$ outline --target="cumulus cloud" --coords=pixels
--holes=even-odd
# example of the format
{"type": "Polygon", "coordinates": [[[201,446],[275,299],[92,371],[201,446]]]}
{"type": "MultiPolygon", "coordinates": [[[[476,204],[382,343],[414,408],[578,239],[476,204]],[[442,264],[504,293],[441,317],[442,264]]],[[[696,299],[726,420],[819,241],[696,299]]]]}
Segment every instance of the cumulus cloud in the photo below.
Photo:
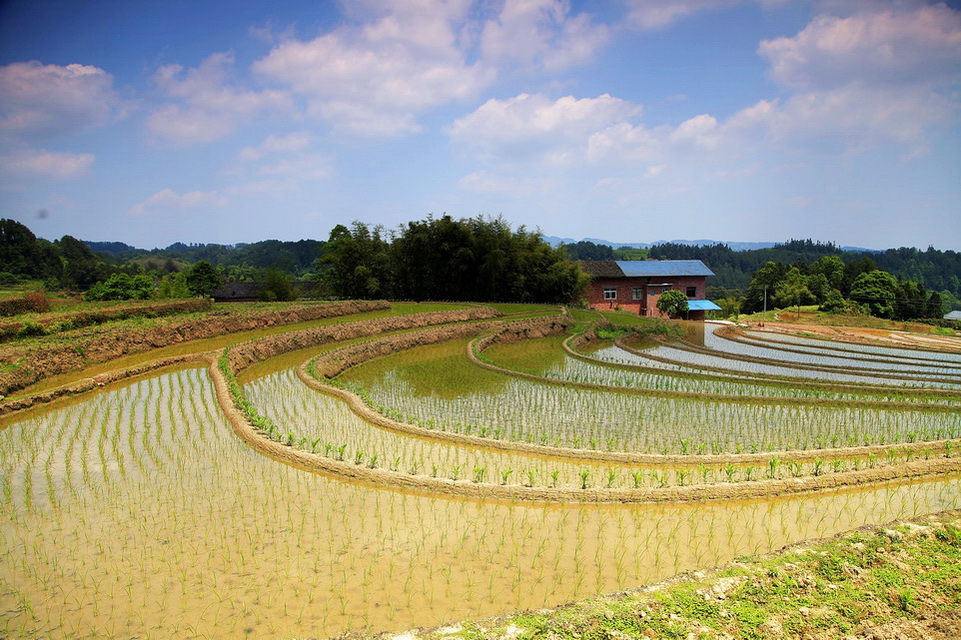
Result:
{"type": "Polygon", "coordinates": [[[591,134],[610,125],[628,120],[641,114],[641,106],[604,94],[595,98],[576,98],[569,96],[553,99],[541,94],[524,94],[504,100],[490,99],[471,114],[455,121],[447,130],[451,140],[471,154],[489,158],[495,156],[508,160],[513,156],[541,156],[560,162],[571,159],[576,152],[581,154],[591,134]]]}
{"type": "Polygon", "coordinates": [[[856,82],[867,86],[934,85],[945,82],[956,82],[961,76],[961,13],[941,5],[867,12],[845,17],[821,15],[794,37],[784,37],[762,41],[757,52],[770,62],[772,78],[783,85],[800,90],[828,90],[856,82]]]}
{"type": "Polygon", "coordinates": [[[5,173],[61,179],[75,177],[84,174],[94,163],[95,158],[94,154],[79,154],[30,149],[25,149],[0,157],[0,168],[5,173]]]}
{"type": "Polygon", "coordinates": [[[361,25],[347,25],[308,41],[286,40],[253,65],[254,70],[265,77],[288,86],[307,101],[309,114],[326,120],[343,130],[365,135],[397,134],[419,130],[414,117],[420,111],[473,96],[494,80],[494,70],[479,63],[468,64],[459,39],[458,23],[465,18],[466,3],[423,0],[419,2],[363,3],[352,10],[374,19],[361,25]]]}
{"type": "Polygon", "coordinates": [[[549,193],[556,187],[556,181],[545,178],[520,178],[512,177],[502,178],[482,171],[469,174],[460,179],[458,184],[463,188],[476,193],[492,193],[513,196],[526,196],[538,193],[549,193]]]}
{"type": "Polygon", "coordinates": [[[328,178],[331,172],[331,164],[329,158],[321,154],[307,153],[302,153],[278,161],[274,163],[266,164],[259,169],[260,175],[290,178],[301,180],[314,180],[328,178]]]}
{"type": "Polygon", "coordinates": [[[453,144],[465,154],[490,163],[505,164],[532,163],[546,165],[582,167],[586,164],[621,168],[626,164],[664,163],[709,155],[724,145],[726,133],[723,125],[708,114],[699,115],[675,125],[647,126],[640,121],[642,106],[606,94],[593,98],[577,98],[570,96],[555,99],[539,94],[521,94],[506,100],[490,100],[472,113],[456,121],[446,130],[453,144]]]}
{"type": "Polygon", "coordinates": [[[554,71],[566,68],[590,59],[609,37],[609,30],[606,26],[593,24],[587,14],[570,15],[570,3],[562,0],[506,0],[498,16],[485,22],[481,36],[481,50],[486,60],[499,64],[516,64],[524,67],[554,71]]]}
{"type": "Polygon", "coordinates": [[[932,128],[956,120],[960,105],[955,89],[961,80],[961,13],[942,5],[929,6],[902,6],[880,10],[872,4],[846,17],[821,14],[796,36],[763,41],[757,51],[771,64],[770,77],[796,93],[780,100],[762,100],[734,115],[725,127],[730,134],[752,136],[760,131],[766,141],[834,152],[856,152],[880,144],[896,143],[907,147],[906,157],[925,153],[932,128]]]}
{"type": "Polygon", "coordinates": [[[181,212],[191,210],[221,207],[227,204],[227,198],[214,191],[203,192],[195,191],[180,194],[168,188],[154,194],[141,203],[135,205],[128,211],[129,215],[137,217],[161,214],[171,212],[181,212]]]}
{"type": "Polygon", "coordinates": [[[284,136],[269,136],[259,145],[255,147],[246,147],[239,154],[240,159],[246,161],[257,161],[270,155],[304,151],[311,144],[311,135],[305,132],[295,132],[284,136]]]}
{"type": "Polygon", "coordinates": [[[20,140],[48,139],[76,134],[86,129],[107,123],[120,103],[113,89],[113,78],[101,68],[81,64],[57,65],[44,65],[37,61],[14,63],[0,67],[0,130],[20,140]]]}
{"type": "Polygon", "coordinates": [[[494,83],[500,70],[506,67],[554,71],[588,60],[608,38],[608,27],[594,24],[586,13],[572,15],[567,0],[504,0],[495,4],[465,0],[367,0],[343,5],[351,22],[308,41],[287,37],[252,67],[260,75],[288,87],[307,102],[307,114],[328,122],[338,130],[371,137],[398,135],[422,130],[417,117],[427,110],[452,103],[472,100],[494,83]]]}
{"type": "Polygon", "coordinates": [[[628,0],[627,22],[643,30],[655,30],[665,28],[680,20],[705,10],[725,8],[738,4],[742,0],[628,0]]]}
{"type": "Polygon", "coordinates": [[[273,89],[254,91],[230,81],[234,58],[231,53],[217,53],[210,56],[197,68],[186,70],[181,65],[167,65],[157,70],[154,79],[157,87],[170,102],[160,107],[148,116],[146,124],[149,134],[174,146],[182,146],[219,139],[231,133],[239,126],[266,112],[283,112],[291,109],[292,103],[286,92],[273,89]]]}

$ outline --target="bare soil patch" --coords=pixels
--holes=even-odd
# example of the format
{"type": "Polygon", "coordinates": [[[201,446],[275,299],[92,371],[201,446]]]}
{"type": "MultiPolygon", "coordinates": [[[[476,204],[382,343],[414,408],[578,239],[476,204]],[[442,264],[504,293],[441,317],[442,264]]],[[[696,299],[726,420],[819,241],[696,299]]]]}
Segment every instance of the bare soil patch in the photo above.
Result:
{"type": "Polygon", "coordinates": [[[961,338],[953,336],[940,336],[929,333],[930,327],[923,325],[914,325],[914,331],[859,327],[831,326],[785,322],[764,322],[762,327],[755,325],[749,325],[752,330],[767,331],[803,336],[813,334],[818,337],[834,340],[874,345],[943,350],[948,351],[961,352],[961,338]]]}

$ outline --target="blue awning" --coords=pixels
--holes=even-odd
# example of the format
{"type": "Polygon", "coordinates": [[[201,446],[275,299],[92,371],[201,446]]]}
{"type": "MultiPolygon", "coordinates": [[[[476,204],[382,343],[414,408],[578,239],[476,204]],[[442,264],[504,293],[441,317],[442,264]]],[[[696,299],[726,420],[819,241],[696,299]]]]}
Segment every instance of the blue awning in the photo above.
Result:
{"type": "Polygon", "coordinates": [[[713,302],[708,300],[688,300],[688,307],[689,311],[703,311],[722,310],[719,306],[713,302]]]}

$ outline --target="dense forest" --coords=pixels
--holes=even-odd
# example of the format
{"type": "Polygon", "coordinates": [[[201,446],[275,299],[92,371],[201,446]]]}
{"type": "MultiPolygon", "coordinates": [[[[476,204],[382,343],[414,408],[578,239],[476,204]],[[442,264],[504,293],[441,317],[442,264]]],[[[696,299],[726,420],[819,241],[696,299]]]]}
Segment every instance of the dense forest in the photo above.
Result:
{"type": "Polygon", "coordinates": [[[299,278],[309,276],[325,242],[310,239],[295,241],[266,240],[253,243],[232,245],[210,244],[186,244],[178,242],[162,249],[145,250],[135,248],[120,242],[85,242],[92,251],[103,254],[110,263],[117,265],[138,263],[146,270],[156,270],[167,272],[178,270],[182,265],[205,261],[223,270],[231,280],[252,281],[256,276],[256,270],[269,268],[278,269],[299,278]]]}
{"type": "Polygon", "coordinates": [[[296,295],[294,277],[315,282],[314,295],[348,298],[390,298],[394,299],[559,302],[574,302],[586,283],[586,277],[564,252],[545,243],[539,234],[522,228],[514,231],[503,218],[454,219],[446,216],[413,222],[389,233],[356,221],[349,229],[341,224],[333,228],[328,241],[304,240],[296,242],[266,241],[236,246],[175,244],[165,249],[140,250],[121,243],[83,243],[67,235],[55,243],[37,238],[26,226],[11,220],[0,220],[0,283],[39,280],[47,287],[86,291],[88,299],[114,299],[208,294],[226,280],[256,282],[267,299],[288,299],[296,295]]]}
{"type": "Polygon", "coordinates": [[[914,248],[889,249],[881,252],[854,252],[842,250],[832,243],[822,243],[809,240],[793,240],[770,248],[736,252],[722,244],[697,247],[677,244],[660,244],[650,249],[650,257],[657,259],[700,259],[711,268],[717,276],[711,285],[724,289],[747,290],[754,274],[769,262],[797,265],[810,265],[820,258],[835,255],[846,265],[869,259],[879,269],[886,271],[899,278],[920,283],[928,290],[947,291],[956,297],[961,297],[961,253],[930,248],[924,251],[914,248]]]}
{"type": "Polygon", "coordinates": [[[914,248],[901,248],[875,252],[842,250],[832,243],[823,243],[810,240],[792,240],[769,248],[736,251],[721,243],[701,246],[673,243],[658,244],[648,249],[615,248],[586,241],[564,245],[569,257],[576,260],[637,259],[637,253],[644,252],[650,259],[700,259],[717,275],[710,281],[710,286],[716,294],[744,294],[748,289],[756,273],[769,262],[802,267],[811,265],[819,259],[828,256],[835,256],[855,270],[868,259],[874,268],[889,272],[897,278],[919,283],[929,291],[948,292],[955,298],[961,298],[961,253],[930,248],[924,251],[914,248]]]}
{"type": "Polygon", "coordinates": [[[489,219],[482,217],[456,220],[445,215],[405,224],[388,239],[382,229],[355,222],[350,229],[338,224],[332,231],[324,252],[318,261],[318,277],[336,296],[348,298],[384,298],[418,300],[449,300],[539,302],[574,302],[587,284],[587,278],[575,263],[567,259],[565,251],[550,247],[539,235],[522,228],[514,232],[503,218],[489,219]]]}
{"type": "Polygon", "coordinates": [[[736,251],[723,244],[696,246],[666,242],[648,249],[620,248],[584,241],[551,248],[536,231],[513,230],[503,218],[454,219],[448,215],[412,222],[390,231],[360,223],[335,227],[328,240],[266,241],[236,245],[176,243],[163,249],[138,249],[119,242],[84,242],[68,235],[51,242],[38,237],[17,221],[0,219],[0,283],[39,282],[48,288],[87,292],[92,299],[124,297],[174,297],[209,292],[215,284],[228,281],[255,282],[268,299],[286,299],[296,295],[294,280],[315,282],[314,295],[344,297],[437,300],[451,299],[499,301],[568,301],[585,283],[572,260],[700,259],[716,273],[709,284],[708,298],[723,301],[725,309],[762,310],[766,285],[769,304],[788,303],[785,277],[797,294],[791,300],[838,307],[838,298],[870,307],[870,296],[854,284],[861,275],[880,270],[894,279],[874,282],[901,306],[882,311],[891,317],[936,315],[938,299],[944,309],[961,308],[961,253],[903,248],[877,252],[843,250],[832,244],[797,239],[769,248],[736,251]]]}

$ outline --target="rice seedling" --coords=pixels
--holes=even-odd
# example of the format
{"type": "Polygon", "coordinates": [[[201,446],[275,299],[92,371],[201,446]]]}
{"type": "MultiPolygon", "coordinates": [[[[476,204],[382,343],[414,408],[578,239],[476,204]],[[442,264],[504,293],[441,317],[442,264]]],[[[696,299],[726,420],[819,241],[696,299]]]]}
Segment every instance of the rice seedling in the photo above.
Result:
{"type": "MultiPolygon", "coordinates": [[[[0,564],[0,634],[13,637],[204,637],[338,635],[350,630],[374,632],[445,620],[556,605],[580,596],[614,591],[810,537],[930,510],[961,507],[961,480],[951,478],[759,501],[685,505],[573,506],[521,505],[442,499],[342,482],[264,459],[238,440],[218,408],[210,378],[200,369],[149,377],[7,425],[0,433],[0,564]]],[[[709,404],[654,402],[664,427],[644,436],[658,422],[636,402],[606,394],[562,393],[493,376],[487,389],[457,412],[424,413],[435,429],[487,431],[489,437],[607,448],[697,452],[774,447],[780,443],[830,442],[832,419],[842,443],[869,437],[903,443],[911,430],[919,440],[958,426],[868,411],[807,412],[788,408],[711,408],[709,404]]],[[[620,470],[470,450],[406,438],[394,441],[357,419],[340,403],[303,388],[289,373],[259,378],[237,388],[267,434],[300,448],[375,469],[386,459],[393,468],[461,479],[467,470],[485,469],[482,480],[588,488],[595,473],[597,487],[743,479],[766,468],[704,466],[646,473],[642,468],[620,470]]],[[[824,473],[827,456],[810,464],[767,461],[767,476],[824,473]]],[[[477,390],[424,400],[428,407],[451,406],[477,390]]],[[[900,462],[907,453],[895,452],[890,458],[867,456],[866,466],[900,462]]],[[[412,391],[419,382],[396,373],[390,384],[412,391]]],[[[955,455],[952,447],[937,447],[929,455],[955,455]]]]}

